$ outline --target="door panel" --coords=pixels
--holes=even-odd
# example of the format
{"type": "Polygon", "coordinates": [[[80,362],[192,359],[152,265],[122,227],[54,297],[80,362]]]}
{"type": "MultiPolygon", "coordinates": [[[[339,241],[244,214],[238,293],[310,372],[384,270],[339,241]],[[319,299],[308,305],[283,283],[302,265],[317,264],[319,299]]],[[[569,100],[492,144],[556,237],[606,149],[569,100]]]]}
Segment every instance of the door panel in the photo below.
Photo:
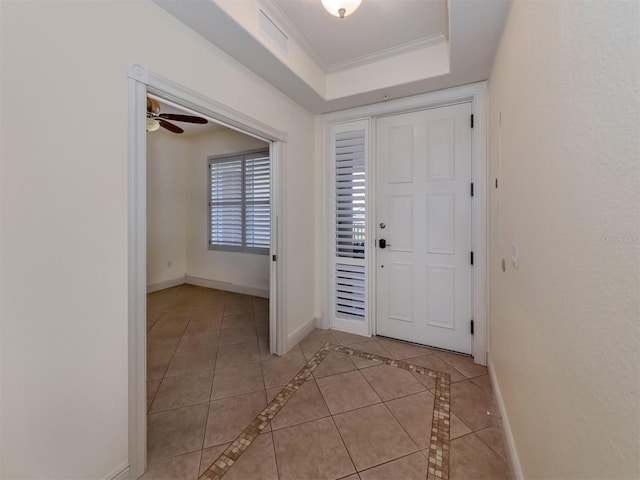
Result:
{"type": "Polygon", "coordinates": [[[427,122],[427,180],[431,181],[436,180],[453,180],[455,177],[455,122],[453,118],[446,118],[427,122]]]}
{"type": "Polygon", "coordinates": [[[402,251],[409,252],[413,251],[413,195],[401,194],[403,195],[390,195],[388,200],[389,202],[389,212],[388,219],[389,227],[388,248],[392,248],[395,251],[402,251]]]}
{"type": "Polygon", "coordinates": [[[440,193],[438,194],[427,194],[426,207],[426,220],[427,254],[455,254],[455,195],[451,193],[440,193]]]}
{"type": "Polygon", "coordinates": [[[389,318],[406,322],[413,322],[413,306],[411,301],[411,297],[413,290],[413,283],[414,279],[413,270],[413,265],[393,263],[388,265],[389,273],[389,289],[388,293],[389,303],[389,318]]]}
{"type": "Polygon", "coordinates": [[[394,162],[387,165],[388,179],[389,183],[397,183],[412,182],[413,176],[413,126],[409,124],[390,127],[387,134],[389,141],[389,148],[395,152],[394,162]]]}
{"type": "Polygon", "coordinates": [[[428,325],[453,329],[455,328],[455,268],[451,267],[447,267],[427,265],[427,284],[429,287],[426,292],[427,296],[427,314],[426,316],[428,325]]]}
{"type": "Polygon", "coordinates": [[[469,123],[471,105],[467,103],[382,118],[377,120],[376,238],[387,240],[387,248],[376,248],[376,288],[377,334],[470,354],[472,346],[470,323],[472,318],[471,213],[471,201],[469,185],[471,181],[471,129],[469,123]]]}

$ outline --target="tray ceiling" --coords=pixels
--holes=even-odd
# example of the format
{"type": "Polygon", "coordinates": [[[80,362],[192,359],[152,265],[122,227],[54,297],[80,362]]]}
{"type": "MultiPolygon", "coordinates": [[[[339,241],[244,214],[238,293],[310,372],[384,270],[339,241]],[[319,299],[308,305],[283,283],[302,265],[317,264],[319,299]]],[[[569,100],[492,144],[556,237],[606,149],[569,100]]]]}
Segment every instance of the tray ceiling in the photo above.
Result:
{"type": "Polygon", "coordinates": [[[313,113],[325,113],[487,80],[512,0],[364,0],[358,10],[344,19],[333,17],[324,10],[319,0],[152,0],[159,6],[313,113]]]}
{"type": "Polygon", "coordinates": [[[313,51],[327,71],[346,66],[350,63],[385,52],[390,54],[395,49],[406,47],[417,42],[438,39],[445,39],[447,35],[447,5],[445,0],[365,0],[362,6],[351,15],[341,20],[329,15],[322,6],[319,0],[264,0],[265,4],[280,10],[290,21],[288,28],[297,30],[295,35],[304,37],[307,47],[313,51]]]}

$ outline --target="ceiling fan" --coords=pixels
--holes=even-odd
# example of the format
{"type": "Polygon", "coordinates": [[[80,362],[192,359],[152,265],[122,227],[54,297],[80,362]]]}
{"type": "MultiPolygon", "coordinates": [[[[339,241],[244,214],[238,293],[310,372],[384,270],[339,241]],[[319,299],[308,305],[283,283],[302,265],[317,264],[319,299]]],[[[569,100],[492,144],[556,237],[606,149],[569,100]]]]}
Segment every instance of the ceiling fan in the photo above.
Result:
{"type": "Polygon", "coordinates": [[[203,118],[195,116],[169,113],[160,113],[160,104],[157,100],[147,97],[147,109],[146,130],[149,132],[155,131],[162,127],[174,133],[179,134],[183,133],[185,131],[178,126],[168,121],[168,120],[200,124],[208,124],[207,120],[203,118]]]}

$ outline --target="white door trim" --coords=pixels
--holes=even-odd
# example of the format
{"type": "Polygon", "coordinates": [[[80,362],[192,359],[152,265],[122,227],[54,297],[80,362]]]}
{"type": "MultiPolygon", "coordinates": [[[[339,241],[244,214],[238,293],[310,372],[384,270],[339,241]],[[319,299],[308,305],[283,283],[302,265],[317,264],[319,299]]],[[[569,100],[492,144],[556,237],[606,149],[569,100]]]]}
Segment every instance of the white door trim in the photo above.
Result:
{"type": "Polygon", "coordinates": [[[282,203],[285,183],[280,178],[282,171],[280,166],[284,156],[284,144],[287,140],[287,134],[150,71],[143,65],[131,62],[128,69],[128,350],[129,460],[130,478],[137,479],[146,469],[146,322],[146,136],[145,118],[147,93],[151,93],[188,108],[193,111],[240,132],[269,142],[272,168],[272,206],[271,210],[272,230],[271,255],[279,255],[280,268],[276,268],[276,262],[270,262],[270,293],[272,300],[270,308],[270,348],[273,353],[286,354],[287,330],[285,289],[277,286],[286,285],[285,273],[286,269],[282,263],[283,257],[286,220],[282,203]]]}
{"type": "MultiPolygon", "coordinates": [[[[366,118],[373,118],[471,101],[475,121],[472,136],[472,176],[474,184],[474,195],[472,203],[472,246],[474,253],[473,292],[474,333],[473,354],[476,363],[486,365],[487,355],[487,181],[486,133],[487,113],[486,95],[487,85],[485,81],[421,95],[326,114],[322,116],[323,135],[322,148],[322,158],[325,164],[324,173],[322,205],[329,205],[332,179],[330,173],[329,133],[331,124],[366,118]]],[[[322,328],[329,328],[330,310],[331,280],[328,267],[332,250],[332,240],[328,234],[323,236],[320,252],[322,256],[319,264],[324,270],[320,272],[324,287],[322,294],[322,318],[318,325],[322,328]]],[[[331,212],[328,211],[322,216],[324,233],[330,231],[331,212]]],[[[375,306],[371,304],[372,294],[367,310],[373,313],[370,317],[372,332],[375,332],[375,306]]],[[[375,198],[375,182],[371,179],[369,188],[370,198],[375,198]]],[[[370,275],[370,291],[374,290],[375,275],[370,275]]],[[[375,145],[375,126],[371,131],[371,144],[375,145]]],[[[371,149],[371,162],[375,162],[376,151],[371,149]]],[[[375,215],[370,201],[367,210],[375,215]]]]}

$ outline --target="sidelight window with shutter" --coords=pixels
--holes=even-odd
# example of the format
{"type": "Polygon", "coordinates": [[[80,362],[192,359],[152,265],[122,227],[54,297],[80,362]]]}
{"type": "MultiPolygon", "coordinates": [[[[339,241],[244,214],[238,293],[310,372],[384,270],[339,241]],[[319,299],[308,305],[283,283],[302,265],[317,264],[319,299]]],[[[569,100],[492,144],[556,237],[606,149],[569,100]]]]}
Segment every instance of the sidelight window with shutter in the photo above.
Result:
{"type": "Polygon", "coordinates": [[[209,249],[268,254],[270,243],[270,157],[267,151],[239,154],[231,156],[209,158],[209,249]]]}
{"type": "Polygon", "coordinates": [[[333,224],[334,260],[332,264],[332,308],[333,312],[332,327],[353,333],[368,334],[367,309],[367,244],[368,240],[366,232],[368,129],[368,121],[357,121],[332,126],[331,138],[334,205],[333,224]]]}

